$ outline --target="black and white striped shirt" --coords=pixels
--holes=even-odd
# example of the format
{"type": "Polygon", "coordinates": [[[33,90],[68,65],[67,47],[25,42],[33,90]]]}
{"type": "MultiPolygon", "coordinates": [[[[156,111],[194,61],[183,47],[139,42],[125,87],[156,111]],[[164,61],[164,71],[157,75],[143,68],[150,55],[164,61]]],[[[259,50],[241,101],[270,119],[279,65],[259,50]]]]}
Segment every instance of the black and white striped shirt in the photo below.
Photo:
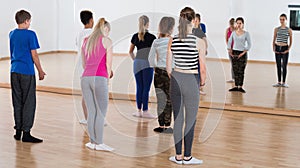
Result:
{"type": "Polygon", "coordinates": [[[278,27],[277,30],[277,35],[276,42],[279,43],[286,43],[286,44],[288,43],[289,33],[289,29],[288,27],[282,28],[283,27],[278,27]]]}
{"type": "Polygon", "coordinates": [[[199,55],[197,47],[197,37],[194,35],[190,34],[185,38],[180,40],[177,34],[173,39],[171,47],[171,50],[174,58],[175,68],[181,69],[184,70],[198,70],[199,62],[199,55]]]}

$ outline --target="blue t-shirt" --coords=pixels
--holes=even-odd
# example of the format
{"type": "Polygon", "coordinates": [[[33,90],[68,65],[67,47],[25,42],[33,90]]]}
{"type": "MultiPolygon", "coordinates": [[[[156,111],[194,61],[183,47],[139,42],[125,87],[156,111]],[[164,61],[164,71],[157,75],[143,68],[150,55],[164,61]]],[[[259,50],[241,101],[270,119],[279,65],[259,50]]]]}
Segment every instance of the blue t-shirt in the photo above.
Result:
{"type": "Polygon", "coordinates": [[[39,48],[40,48],[37,37],[34,31],[29,30],[25,29],[16,29],[12,31],[11,31],[9,35],[10,43],[10,47],[11,67],[11,72],[28,75],[34,75],[35,73],[34,68],[34,64],[31,53],[31,50],[35,50],[39,48]]]}

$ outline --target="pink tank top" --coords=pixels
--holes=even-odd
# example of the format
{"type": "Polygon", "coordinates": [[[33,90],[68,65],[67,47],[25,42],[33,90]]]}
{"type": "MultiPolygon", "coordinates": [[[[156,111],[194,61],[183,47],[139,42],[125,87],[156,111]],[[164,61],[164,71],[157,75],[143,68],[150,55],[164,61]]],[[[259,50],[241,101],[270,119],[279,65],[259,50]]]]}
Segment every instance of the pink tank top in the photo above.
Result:
{"type": "MultiPolygon", "coordinates": [[[[229,26],[227,34],[227,38],[229,39],[232,33],[232,30],[230,28],[229,26]]],[[[234,42],[232,40],[231,48],[233,48],[233,44],[234,42]]]]}
{"type": "Polygon", "coordinates": [[[87,76],[100,76],[108,78],[108,75],[106,65],[106,50],[103,45],[102,41],[103,37],[101,35],[97,43],[95,51],[90,55],[88,57],[88,55],[85,49],[86,47],[87,39],[89,38],[85,38],[82,46],[82,50],[84,53],[85,60],[86,63],[84,71],[82,75],[82,77],[87,76]]]}

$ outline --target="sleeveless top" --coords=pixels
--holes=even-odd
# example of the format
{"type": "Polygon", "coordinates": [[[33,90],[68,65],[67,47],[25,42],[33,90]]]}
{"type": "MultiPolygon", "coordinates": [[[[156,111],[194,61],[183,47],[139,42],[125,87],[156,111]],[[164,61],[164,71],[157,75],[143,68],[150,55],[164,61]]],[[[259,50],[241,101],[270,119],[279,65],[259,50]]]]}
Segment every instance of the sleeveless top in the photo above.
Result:
{"type": "Polygon", "coordinates": [[[85,49],[87,44],[87,39],[89,38],[85,38],[83,43],[82,50],[84,54],[85,60],[86,60],[85,67],[82,77],[87,76],[101,76],[107,78],[108,78],[108,75],[106,65],[106,50],[103,45],[102,41],[103,37],[101,36],[100,36],[95,49],[89,56],[87,52],[85,49]]]}
{"type": "Polygon", "coordinates": [[[282,28],[281,26],[277,28],[277,33],[276,42],[279,43],[286,43],[286,44],[288,43],[289,33],[289,29],[288,27],[282,28]]]}
{"type": "Polygon", "coordinates": [[[186,38],[182,39],[179,38],[178,35],[174,36],[171,47],[171,50],[174,58],[175,68],[181,69],[184,70],[198,70],[199,56],[198,50],[196,45],[197,41],[197,37],[195,35],[191,34],[188,34],[186,38]]]}
{"type": "MultiPolygon", "coordinates": [[[[228,27],[227,38],[229,39],[233,31],[229,28],[231,27],[228,27]]],[[[234,42],[232,40],[231,48],[233,48],[233,44],[234,42]]]]}

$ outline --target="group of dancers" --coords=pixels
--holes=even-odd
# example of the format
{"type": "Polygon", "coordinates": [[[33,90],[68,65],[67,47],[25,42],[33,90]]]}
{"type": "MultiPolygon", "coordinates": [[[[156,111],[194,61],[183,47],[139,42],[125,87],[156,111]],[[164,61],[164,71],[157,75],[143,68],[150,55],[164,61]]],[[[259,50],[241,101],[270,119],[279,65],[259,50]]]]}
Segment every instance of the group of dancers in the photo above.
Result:
{"type": "MultiPolygon", "coordinates": [[[[244,30],[244,19],[241,17],[236,18],[238,19],[231,18],[229,22],[229,26],[226,30],[225,36],[228,52],[229,58],[231,62],[232,70],[231,68],[232,79],[226,82],[235,82],[235,86],[228,91],[238,91],[243,93],[247,92],[242,88],[244,80],[244,75],[248,57],[247,53],[251,47],[251,41],[249,32],[244,30]]],[[[274,31],[272,46],[275,57],[277,70],[277,74],[278,82],[272,85],[274,87],[282,87],[289,88],[288,84],[286,83],[287,69],[289,54],[292,44],[292,30],[286,24],[287,18],[286,14],[281,14],[279,18],[280,18],[280,26],[275,28],[274,31]]]]}
{"type": "MultiPolygon", "coordinates": [[[[178,164],[200,164],[204,161],[191,156],[192,147],[194,136],[194,130],[198,111],[200,94],[199,90],[205,86],[206,76],[206,69],[205,56],[207,52],[207,41],[205,33],[206,29],[204,25],[200,23],[200,17],[191,7],[185,7],[180,11],[178,29],[178,34],[172,36],[176,20],[172,17],[162,17],[159,23],[158,38],[147,30],[150,22],[148,16],[142,15],[139,19],[139,31],[132,36],[129,54],[133,60],[133,69],[136,82],[136,99],[137,109],[132,116],[154,119],[158,117],[159,126],[153,129],[159,133],[173,133],[176,154],[168,159],[178,164]],[[157,116],[150,113],[148,107],[149,93],[153,77],[157,101],[157,116]],[[174,127],[170,128],[173,114],[174,127]],[[182,153],[182,144],[184,144],[184,152],[182,153]]],[[[109,22],[104,18],[100,18],[94,27],[93,12],[85,10],[80,12],[80,18],[85,28],[79,34],[76,42],[78,47],[79,63],[82,64],[81,75],[82,105],[86,121],[80,122],[87,125],[90,142],[85,144],[87,148],[102,151],[112,151],[115,149],[103,143],[103,133],[109,100],[108,85],[109,79],[113,77],[112,65],[113,51],[112,41],[109,37],[111,27],[109,22]]],[[[26,142],[38,143],[44,141],[29,134],[33,124],[36,104],[35,91],[36,86],[35,79],[34,64],[38,71],[40,80],[44,79],[45,73],[42,68],[36,51],[39,47],[38,40],[34,31],[30,30],[31,14],[25,10],[17,11],[15,18],[19,27],[10,32],[11,74],[11,82],[16,135],[15,133],[14,138],[26,142]]],[[[247,53],[251,47],[250,33],[244,30],[244,21],[242,17],[230,20],[230,26],[226,31],[226,39],[227,47],[232,66],[232,76],[235,86],[230,91],[247,92],[243,89],[244,73],[247,62],[247,53]]],[[[274,33],[273,48],[276,58],[278,74],[278,82],[272,86],[276,87],[287,87],[286,78],[288,57],[292,42],[292,30],[286,26],[286,14],[281,14],[280,19],[281,26],[275,28],[274,33]]]]}
{"type": "MultiPolygon", "coordinates": [[[[200,164],[204,161],[192,157],[191,153],[194,136],[194,131],[198,110],[200,94],[199,87],[205,85],[205,77],[206,72],[204,60],[207,48],[207,41],[197,37],[195,32],[206,38],[201,29],[194,26],[196,15],[193,9],[188,6],[181,10],[178,29],[179,33],[173,37],[171,36],[175,25],[175,19],[172,17],[164,17],[160,20],[158,33],[158,38],[147,30],[150,22],[148,16],[142,15],[139,19],[139,31],[132,36],[129,50],[129,54],[133,60],[133,69],[136,82],[136,97],[137,111],[133,113],[133,116],[153,119],[157,117],[148,111],[148,104],[150,88],[154,77],[154,82],[157,99],[157,109],[159,126],[153,130],[159,133],[173,133],[175,143],[176,155],[168,159],[178,164],[200,164]],[[172,112],[174,117],[174,128],[170,128],[172,112]],[[184,141],[184,153],[182,156],[182,141],[184,141]],[[136,47],[136,54],[134,51],[136,47]]],[[[100,18],[93,30],[93,19],[92,12],[88,11],[82,11],[80,15],[85,28],[78,36],[77,41],[79,48],[79,57],[83,67],[83,71],[81,79],[81,86],[83,98],[83,107],[87,112],[87,125],[90,142],[86,143],[86,147],[94,150],[113,151],[114,149],[103,143],[103,132],[105,116],[107,112],[108,102],[108,81],[113,75],[111,68],[112,62],[112,42],[109,37],[110,25],[104,18],[100,18]]]]}

